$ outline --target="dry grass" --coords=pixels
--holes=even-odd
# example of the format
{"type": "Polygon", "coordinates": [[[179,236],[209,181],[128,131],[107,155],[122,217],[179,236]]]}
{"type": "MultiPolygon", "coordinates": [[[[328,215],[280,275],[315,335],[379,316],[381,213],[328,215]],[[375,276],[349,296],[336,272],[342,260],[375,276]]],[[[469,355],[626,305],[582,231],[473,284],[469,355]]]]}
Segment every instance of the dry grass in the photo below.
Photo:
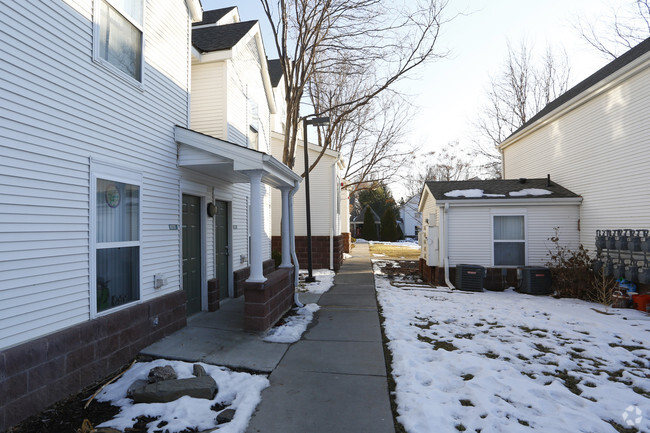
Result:
{"type": "Polygon", "coordinates": [[[418,259],[420,254],[420,250],[404,246],[391,245],[375,244],[369,245],[371,258],[376,258],[416,260],[418,259]],[[373,256],[373,254],[382,254],[386,257],[380,256],[373,256]]]}

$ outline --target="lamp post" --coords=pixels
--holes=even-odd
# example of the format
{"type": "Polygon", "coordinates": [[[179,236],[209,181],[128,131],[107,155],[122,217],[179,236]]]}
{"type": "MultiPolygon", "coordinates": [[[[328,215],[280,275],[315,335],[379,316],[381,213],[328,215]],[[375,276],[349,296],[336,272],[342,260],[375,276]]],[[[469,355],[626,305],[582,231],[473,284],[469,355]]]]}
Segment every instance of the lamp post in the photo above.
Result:
{"type": "Polygon", "coordinates": [[[308,264],[308,276],[304,281],[308,283],[316,281],[315,277],[313,277],[312,258],[311,220],[310,207],[310,195],[309,172],[308,145],[307,126],[309,125],[320,126],[329,125],[330,121],[330,117],[315,117],[309,120],[307,119],[316,115],[313,114],[303,117],[303,141],[304,155],[305,177],[306,205],[307,242],[308,264]]]}

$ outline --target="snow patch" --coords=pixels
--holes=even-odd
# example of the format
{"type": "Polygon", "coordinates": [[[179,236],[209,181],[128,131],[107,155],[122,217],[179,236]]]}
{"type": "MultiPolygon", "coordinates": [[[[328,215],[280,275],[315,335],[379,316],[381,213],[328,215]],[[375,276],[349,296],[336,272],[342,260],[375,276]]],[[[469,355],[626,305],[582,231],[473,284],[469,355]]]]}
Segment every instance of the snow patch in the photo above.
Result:
{"type": "Polygon", "coordinates": [[[172,433],[195,428],[199,431],[217,428],[216,417],[218,413],[209,408],[217,403],[223,404],[236,411],[233,420],[219,427],[219,433],[244,433],[252,415],[260,401],[262,390],[269,386],[269,380],[263,376],[240,372],[234,372],[222,367],[201,363],[207,374],[214,378],[218,387],[218,394],[211,400],[196,398],[185,396],[168,403],[134,403],[132,399],[126,397],[127,390],[134,381],[139,379],[146,380],[150,369],[157,366],[171,365],[180,379],[193,377],[193,363],[160,359],[150,362],[136,363],[116,382],[107,386],[97,396],[97,401],[110,402],[121,409],[119,414],[112,419],[96,427],[110,427],[123,431],[134,426],[136,418],[144,415],[158,418],[147,425],[149,433],[161,430],[156,426],[163,421],[167,422],[163,429],[172,433]]]}
{"type": "Polygon", "coordinates": [[[551,191],[546,190],[544,189],[531,188],[527,189],[523,189],[519,191],[515,191],[509,192],[509,195],[514,197],[529,196],[537,196],[548,195],[552,194],[551,191]]]}
{"type": "Polygon", "coordinates": [[[494,197],[505,197],[505,194],[487,194],[481,189],[467,189],[463,190],[453,190],[445,193],[444,195],[448,197],[453,197],[455,198],[460,197],[471,198],[494,197]]]}
{"type": "Polygon", "coordinates": [[[278,343],[293,343],[299,341],[302,335],[313,318],[313,313],[319,310],[320,308],[316,303],[306,304],[304,307],[294,309],[297,313],[296,315],[287,317],[284,324],[280,326],[272,328],[263,339],[264,341],[278,343]]]}
{"type": "MultiPolygon", "coordinates": [[[[324,269],[314,269],[312,272],[312,276],[316,277],[316,281],[312,283],[304,283],[304,286],[302,286],[300,291],[312,293],[317,294],[321,294],[326,292],[333,286],[333,282],[335,274],[334,270],[324,269]]],[[[309,272],[306,270],[300,270],[300,274],[306,274],[309,272]]]]}

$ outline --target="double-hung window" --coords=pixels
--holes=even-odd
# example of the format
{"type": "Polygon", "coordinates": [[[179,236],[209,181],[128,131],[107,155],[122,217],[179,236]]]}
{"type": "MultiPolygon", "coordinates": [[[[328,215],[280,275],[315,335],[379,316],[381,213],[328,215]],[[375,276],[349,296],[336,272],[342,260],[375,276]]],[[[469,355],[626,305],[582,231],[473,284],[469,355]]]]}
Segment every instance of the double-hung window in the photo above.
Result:
{"type": "Polygon", "coordinates": [[[139,179],[135,178],[125,179],[96,172],[93,177],[94,187],[94,256],[95,270],[94,311],[100,313],[140,299],[140,224],[141,196],[139,179]]]}
{"type": "Polygon", "coordinates": [[[495,215],[493,218],[493,258],[495,266],[524,266],[526,261],[525,215],[495,215]]]}
{"type": "Polygon", "coordinates": [[[97,8],[95,14],[95,18],[97,33],[95,37],[95,58],[102,62],[106,62],[123,73],[140,82],[142,81],[143,54],[143,0],[96,0],[97,8]]]}

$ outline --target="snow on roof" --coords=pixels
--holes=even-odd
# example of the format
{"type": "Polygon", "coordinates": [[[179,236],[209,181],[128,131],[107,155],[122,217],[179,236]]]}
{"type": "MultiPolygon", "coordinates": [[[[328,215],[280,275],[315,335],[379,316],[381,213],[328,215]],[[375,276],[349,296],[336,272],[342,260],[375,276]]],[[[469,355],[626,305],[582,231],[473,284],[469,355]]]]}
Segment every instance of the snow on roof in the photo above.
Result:
{"type": "Polygon", "coordinates": [[[493,197],[505,197],[505,194],[485,194],[482,189],[467,189],[463,190],[454,190],[444,193],[445,196],[450,197],[460,197],[470,198],[493,197]]]}
{"type": "Polygon", "coordinates": [[[530,188],[528,189],[523,189],[519,191],[515,191],[509,192],[509,195],[514,197],[529,196],[537,196],[548,195],[553,194],[549,191],[545,189],[530,188]]]}

